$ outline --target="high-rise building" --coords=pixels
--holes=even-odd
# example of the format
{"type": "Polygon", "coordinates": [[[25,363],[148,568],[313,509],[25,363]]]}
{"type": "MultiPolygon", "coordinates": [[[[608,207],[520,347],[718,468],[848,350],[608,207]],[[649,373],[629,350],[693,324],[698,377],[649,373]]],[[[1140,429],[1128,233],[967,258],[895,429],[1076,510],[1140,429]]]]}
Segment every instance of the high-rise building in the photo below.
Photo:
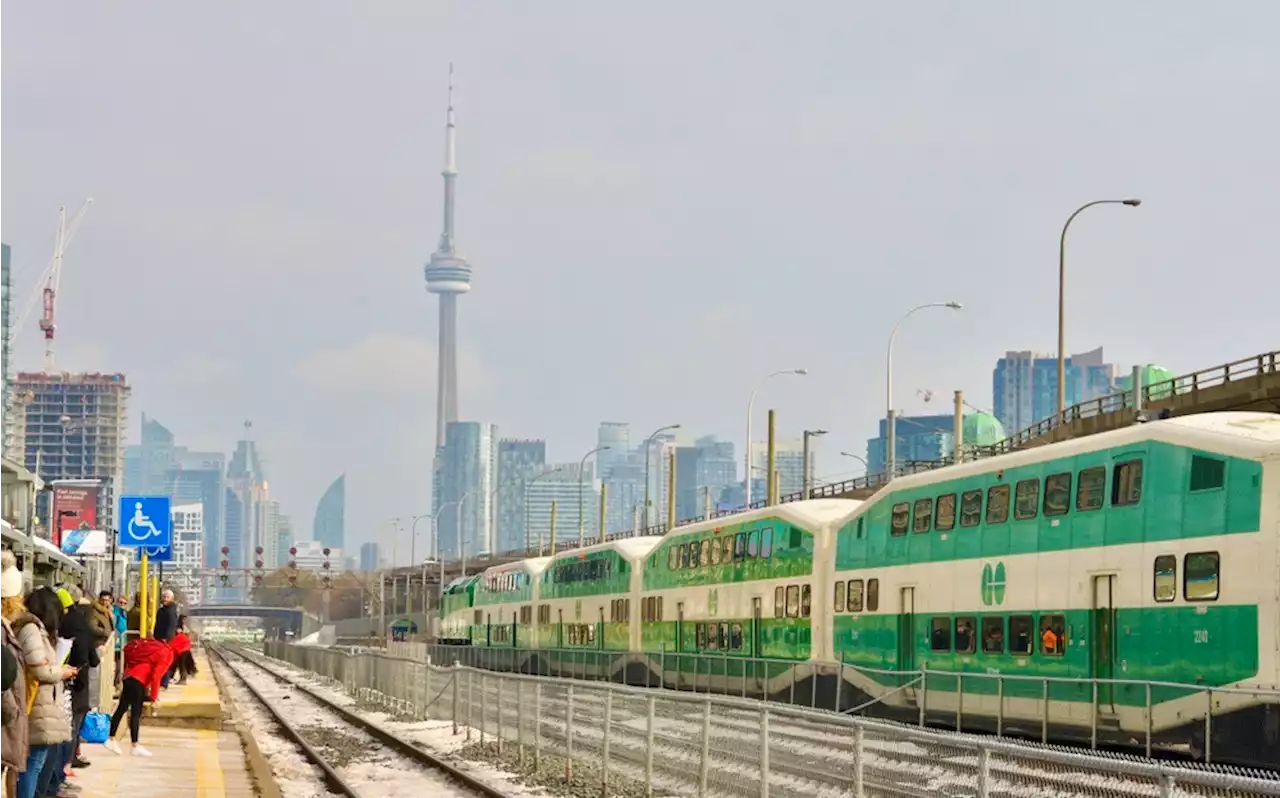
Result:
{"type": "Polygon", "coordinates": [[[381,570],[381,557],[379,544],[375,542],[367,542],[361,545],[359,552],[359,570],[363,572],[371,572],[381,570]]]}
{"type": "Polygon", "coordinates": [[[199,502],[202,506],[205,566],[212,567],[220,560],[219,551],[225,542],[226,456],[220,452],[200,452],[188,450],[184,447],[175,447],[172,461],[164,472],[163,483],[168,488],[167,493],[175,503],[199,502]]]}
{"type": "Polygon", "coordinates": [[[446,426],[445,444],[437,456],[439,490],[433,496],[433,512],[437,513],[438,549],[442,558],[451,559],[462,555],[473,556],[493,550],[494,491],[497,487],[497,425],[484,422],[452,422],[446,426]]]}
{"type": "Polygon", "coordinates": [[[546,469],[546,442],[541,440],[525,440],[503,439],[498,442],[497,467],[497,517],[494,550],[500,552],[523,550],[525,546],[525,486],[546,469]]]}
{"type": "Polygon", "coordinates": [[[0,396],[3,406],[3,435],[5,456],[9,456],[10,452],[19,450],[13,438],[12,428],[16,419],[11,419],[12,395],[10,389],[10,370],[12,293],[10,260],[11,252],[9,245],[0,243],[0,326],[0,375],[3,381],[0,396]]]}
{"type": "Polygon", "coordinates": [[[677,521],[705,515],[716,509],[724,489],[737,481],[736,463],[733,442],[717,440],[713,435],[696,440],[694,446],[681,446],[676,448],[676,503],[677,521]]]}
{"type": "MultiPolygon", "coordinates": [[[[1034,354],[1030,351],[1008,351],[997,363],[993,373],[993,409],[996,417],[1011,435],[1057,413],[1057,360],[1055,355],[1034,354]]],[[[1066,359],[1064,371],[1066,379],[1065,404],[1069,406],[1116,392],[1116,366],[1103,361],[1103,347],[1085,353],[1072,355],[1066,359]]]]}
{"type": "Polygon", "coordinates": [[[196,605],[204,601],[204,587],[202,579],[192,571],[201,568],[204,560],[203,506],[199,503],[185,504],[171,505],[171,526],[173,541],[173,568],[166,580],[178,587],[189,602],[196,605]]]}
{"type": "Polygon", "coordinates": [[[645,468],[642,450],[626,450],[619,456],[612,456],[599,465],[602,481],[607,485],[606,506],[606,530],[610,533],[634,529],[637,525],[644,526],[641,518],[643,511],[645,468]]]}
{"type": "MultiPolygon", "coordinates": [[[[127,427],[127,401],[131,391],[123,374],[55,373],[18,373],[12,383],[18,401],[25,402],[24,465],[47,483],[59,479],[99,479],[97,522],[101,528],[115,528],[116,498],[122,487],[124,472],[124,452],[127,427]]],[[[48,518],[47,508],[39,507],[40,518],[48,518]]]]}
{"type": "Polygon", "coordinates": [[[291,560],[290,549],[294,544],[296,535],[292,520],[288,515],[280,514],[277,520],[277,547],[275,553],[275,567],[285,567],[291,560]]]}
{"type": "Polygon", "coordinates": [[[576,544],[579,537],[579,518],[582,518],[582,534],[588,540],[598,539],[599,487],[595,484],[593,463],[588,462],[579,477],[580,462],[548,465],[548,469],[556,469],[529,486],[529,530],[532,546],[549,550],[551,535],[551,504],[555,502],[555,536],[558,546],[570,542],[576,544]],[[583,512],[579,516],[579,501],[583,512]]]}
{"type": "MultiPolygon", "coordinates": [[[[775,468],[779,474],[779,495],[784,495],[800,491],[803,483],[804,463],[802,438],[775,440],[775,468]]],[[[756,480],[752,485],[753,501],[765,497],[764,488],[767,484],[767,473],[768,447],[767,442],[753,442],[751,449],[752,478],[756,480]]],[[[810,457],[811,475],[815,453],[811,450],[810,457]]]]}
{"type": "Polygon", "coordinates": [[[455,184],[458,173],[456,165],[456,131],[454,119],[452,73],[450,65],[444,168],[443,228],[437,248],[424,268],[427,292],[439,295],[438,360],[436,417],[436,459],[433,463],[433,493],[441,488],[439,471],[443,466],[438,457],[447,442],[447,425],[458,421],[457,336],[457,297],[470,290],[471,266],[457,250],[455,224],[455,184]]]}
{"type": "MultiPolygon", "coordinates": [[[[921,416],[901,416],[896,419],[896,461],[900,466],[913,461],[931,462],[953,455],[955,446],[953,413],[921,416]]],[[[964,414],[962,433],[964,447],[984,447],[993,445],[1006,438],[1006,430],[992,414],[977,411],[964,414]]],[[[867,440],[867,473],[884,473],[887,456],[887,420],[881,419],[879,426],[879,436],[867,440]]]]}
{"type": "Polygon", "coordinates": [[[225,522],[225,545],[229,550],[228,558],[231,568],[246,568],[256,560],[256,549],[262,547],[265,551],[268,516],[269,488],[255,442],[247,439],[251,424],[246,422],[246,439],[239,441],[227,470],[227,510],[225,522]]]}
{"type": "Polygon", "coordinates": [[[312,539],[331,548],[343,548],[345,544],[345,475],[340,475],[329,486],[318,502],[314,518],[312,539]]]}
{"type": "Polygon", "coordinates": [[[141,419],[140,444],[125,446],[123,491],[124,495],[159,495],[170,496],[174,487],[168,478],[168,473],[174,462],[176,449],[174,436],[171,431],[159,422],[143,413],[141,419]]]}

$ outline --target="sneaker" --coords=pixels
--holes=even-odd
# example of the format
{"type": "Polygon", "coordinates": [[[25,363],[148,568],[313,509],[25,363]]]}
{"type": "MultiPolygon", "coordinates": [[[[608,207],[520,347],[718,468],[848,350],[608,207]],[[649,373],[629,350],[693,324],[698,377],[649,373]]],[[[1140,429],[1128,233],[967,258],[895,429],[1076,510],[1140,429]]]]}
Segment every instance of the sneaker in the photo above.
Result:
{"type": "Polygon", "coordinates": [[[152,756],[151,752],[139,744],[132,745],[131,755],[135,756],[148,757],[152,756]]]}
{"type": "Polygon", "coordinates": [[[58,792],[56,798],[79,798],[82,794],[80,788],[74,785],[64,783],[58,792]]]}
{"type": "Polygon", "coordinates": [[[89,761],[78,756],[71,762],[71,767],[76,769],[87,767],[93,764],[89,761]]]}
{"type": "Polygon", "coordinates": [[[123,753],[118,742],[113,739],[108,739],[104,744],[105,749],[115,754],[120,755],[123,753]]]}

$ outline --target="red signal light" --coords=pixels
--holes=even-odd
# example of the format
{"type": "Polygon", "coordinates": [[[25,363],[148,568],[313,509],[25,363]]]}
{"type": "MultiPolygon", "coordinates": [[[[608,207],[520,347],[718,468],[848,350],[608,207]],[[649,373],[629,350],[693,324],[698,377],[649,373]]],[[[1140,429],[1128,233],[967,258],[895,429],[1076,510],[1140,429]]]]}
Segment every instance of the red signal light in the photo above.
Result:
{"type": "Polygon", "coordinates": [[[322,552],[326,557],[330,555],[331,551],[330,547],[325,547],[322,552]]]}
{"type": "Polygon", "coordinates": [[[326,571],[330,569],[330,563],[326,561],[326,562],[322,563],[322,568],[326,571]]]}
{"type": "Polygon", "coordinates": [[[225,559],[224,558],[221,562],[221,567],[225,569],[229,567],[229,561],[225,559]]]}
{"type": "Polygon", "coordinates": [[[224,545],[221,549],[221,553],[225,555],[229,554],[229,547],[225,546],[224,545]]]}
{"type": "Polygon", "coordinates": [[[255,549],[256,554],[261,555],[264,551],[263,547],[259,546],[255,549]]]}
{"type": "Polygon", "coordinates": [[[260,568],[262,568],[264,564],[262,560],[260,559],[259,559],[255,561],[255,567],[260,568]]]}
{"type": "Polygon", "coordinates": [[[297,548],[295,547],[290,547],[289,551],[290,555],[296,555],[297,553],[297,548]]]}

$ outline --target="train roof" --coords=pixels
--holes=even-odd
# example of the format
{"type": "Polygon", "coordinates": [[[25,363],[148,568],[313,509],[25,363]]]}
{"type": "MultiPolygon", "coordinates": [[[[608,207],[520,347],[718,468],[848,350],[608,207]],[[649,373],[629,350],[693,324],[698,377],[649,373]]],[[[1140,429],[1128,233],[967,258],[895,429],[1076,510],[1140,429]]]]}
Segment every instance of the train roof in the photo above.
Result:
{"type": "Polygon", "coordinates": [[[678,527],[669,531],[666,536],[676,536],[720,529],[727,525],[748,522],[762,519],[779,518],[806,529],[815,529],[830,523],[836,522],[854,513],[863,502],[859,500],[824,498],[784,503],[718,517],[678,527]]]}
{"type": "Polygon", "coordinates": [[[518,571],[524,572],[535,576],[543,572],[553,559],[549,556],[515,561],[499,565],[492,566],[484,571],[483,575],[508,573],[518,571]]]}
{"type": "Polygon", "coordinates": [[[481,574],[471,574],[473,575],[461,576],[456,578],[446,585],[445,592],[448,593],[458,592],[480,579],[481,574]]]}
{"type": "Polygon", "coordinates": [[[644,537],[623,538],[580,548],[568,549],[558,553],[548,560],[576,559],[581,555],[603,551],[616,551],[630,561],[637,561],[642,560],[660,543],[662,538],[655,536],[642,536],[644,537]]]}
{"type": "Polygon", "coordinates": [[[910,488],[989,472],[995,469],[1009,468],[1121,446],[1153,441],[1191,447],[1230,456],[1257,460],[1280,455],[1280,414],[1259,412],[1232,411],[1198,414],[1146,422],[1114,430],[992,457],[978,459],[934,470],[896,478],[891,489],[910,488]]]}

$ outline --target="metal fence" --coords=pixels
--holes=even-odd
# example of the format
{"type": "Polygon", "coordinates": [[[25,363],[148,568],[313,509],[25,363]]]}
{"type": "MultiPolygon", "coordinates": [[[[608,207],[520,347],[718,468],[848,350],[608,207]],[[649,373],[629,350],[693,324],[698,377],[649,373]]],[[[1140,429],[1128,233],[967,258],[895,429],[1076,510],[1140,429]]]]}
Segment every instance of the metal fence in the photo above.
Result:
{"type": "Polygon", "coordinates": [[[584,786],[605,796],[749,796],[797,798],[832,795],[873,796],[963,796],[1032,795],[1075,796],[1280,795],[1280,781],[1219,770],[1158,764],[984,737],[936,732],[792,706],[720,696],[488,671],[457,663],[447,666],[370,651],[351,651],[268,642],[267,654],[309,672],[358,699],[381,706],[406,719],[446,721],[469,747],[461,755],[501,761],[536,784],[570,784],[578,795],[584,786]]]}

